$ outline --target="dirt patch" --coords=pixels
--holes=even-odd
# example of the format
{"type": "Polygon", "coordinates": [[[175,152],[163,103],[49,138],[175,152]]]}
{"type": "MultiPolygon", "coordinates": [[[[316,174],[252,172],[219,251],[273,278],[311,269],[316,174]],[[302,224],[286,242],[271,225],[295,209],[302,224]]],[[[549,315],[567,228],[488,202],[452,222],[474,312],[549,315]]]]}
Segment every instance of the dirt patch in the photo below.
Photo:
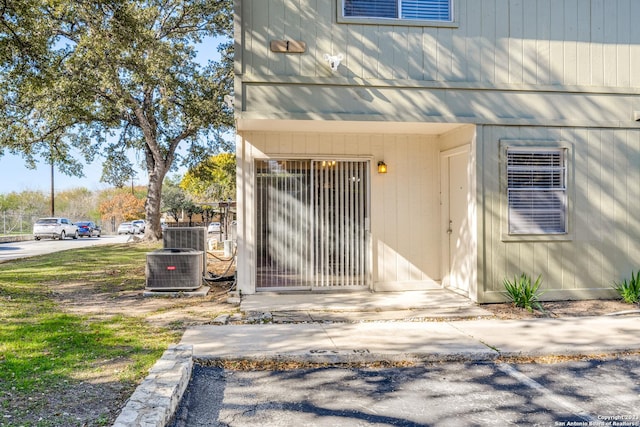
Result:
{"type": "Polygon", "coordinates": [[[486,304],[481,307],[493,313],[496,318],[507,320],[528,319],[539,318],[580,317],[619,314],[640,309],[640,305],[636,304],[629,304],[625,303],[621,300],[586,300],[582,301],[565,301],[541,302],[542,310],[535,310],[531,312],[523,308],[520,308],[510,303],[494,304],[486,304]]]}
{"type": "Polygon", "coordinates": [[[231,282],[223,282],[208,285],[210,289],[206,296],[194,297],[184,293],[161,295],[149,297],[143,295],[143,290],[135,291],[121,291],[116,293],[102,292],[93,293],[89,291],[80,284],[67,284],[63,287],[56,289],[55,298],[65,311],[93,319],[103,319],[120,315],[142,317],[157,327],[184,328],[194,325],[211,323],[218,315],[238,311],[237,307],[227,303],[228,293],[232,286],[231,282]]]}
{"type": "MultiPolygon", "coordinates": [[[[50,283],[52,296],[65,311],[93,319],[103,319],[120,315],[144,318],[155,326],[176,329],[183,329],[190,326],[210,323],[221,314],[237,312],[238,307],[227,302],[229,292],[234,285],[232,278],[235,271],[231,261],[211,255],[208,259],[208,271],[215,277],[221,276],[230,277],[230,281],[208,281],[209,292],[204,296],[192,296],[187,292],[158,292],[153,296],[144,296],[144,284],[133,290],[128,287],[114,282],[108,290],[102,285],[92,285],[92,281],[50,283]]],[[[134,272],[137,277],[145,277],[145,267],[141,266],[134,272]]],[[[96,273],[110,275],[109,271],[96,273]]]]}

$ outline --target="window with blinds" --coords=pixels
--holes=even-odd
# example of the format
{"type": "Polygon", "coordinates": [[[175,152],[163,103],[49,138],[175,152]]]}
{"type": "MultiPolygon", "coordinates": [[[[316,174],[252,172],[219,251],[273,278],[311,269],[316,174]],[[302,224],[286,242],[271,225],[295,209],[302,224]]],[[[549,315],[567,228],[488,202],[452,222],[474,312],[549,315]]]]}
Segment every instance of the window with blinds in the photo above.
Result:
{"type": "Polygon", "coordinates": [[[511,148],[507,150],[507,188],[508,210],[508,225],[510,234],[562,234],[567,232],[567,189],[566,150],[562,148],[554,149],[533,149],[511,148]]]}
{"type": "Polygon", "coordinates": [[[412,20],[439,21],[444,21],[448,22],[452,21],[451,4],[451,0],[343,0],[343,16],[355,18],[382,18],[412,20]]]}

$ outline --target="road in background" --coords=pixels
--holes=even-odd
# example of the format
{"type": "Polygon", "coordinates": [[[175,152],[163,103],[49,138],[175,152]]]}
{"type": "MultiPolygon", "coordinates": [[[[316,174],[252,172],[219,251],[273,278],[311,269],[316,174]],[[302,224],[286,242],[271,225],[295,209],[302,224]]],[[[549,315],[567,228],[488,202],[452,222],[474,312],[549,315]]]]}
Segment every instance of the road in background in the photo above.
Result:
{"type": "Polygon", "coordinates": [[[0,244],[0,262],[45,254],[65,250],[106,244],[123,243],[127,242],[131,236],[125,235],[106,235],[101,237],[85,238],[81,238],[75,239],[69,238],[62,240],[43,239],[38,241],[33,240],[16,242],[4,243],[0,244]]]}

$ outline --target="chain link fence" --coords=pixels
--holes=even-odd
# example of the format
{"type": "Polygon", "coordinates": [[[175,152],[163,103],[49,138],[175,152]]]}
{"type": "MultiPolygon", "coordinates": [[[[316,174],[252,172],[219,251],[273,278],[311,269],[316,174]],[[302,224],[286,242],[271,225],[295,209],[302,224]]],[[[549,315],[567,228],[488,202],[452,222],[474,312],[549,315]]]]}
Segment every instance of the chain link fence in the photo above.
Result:
{"type": "Polygon", "coordinates": [[[33,225],[38,219],[47,215],[39,215],[20,213],[8,211],[4,211],[0,213],[0,234],[7,235],[27,234],[31,234],[33,230],[33,225]]]}

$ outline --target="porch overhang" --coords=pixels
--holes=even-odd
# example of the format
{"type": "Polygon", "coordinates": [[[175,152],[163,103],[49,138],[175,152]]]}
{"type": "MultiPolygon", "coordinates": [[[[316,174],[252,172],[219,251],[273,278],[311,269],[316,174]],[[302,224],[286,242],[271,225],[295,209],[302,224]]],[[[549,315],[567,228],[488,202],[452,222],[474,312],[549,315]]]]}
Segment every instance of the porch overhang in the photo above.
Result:
{"type": "Polygon", "coordinates": [[[326,117],[321,117],[314,119],[301,119],[270,117],[261,118],[237,118],[236,131],[257,131],[276,132],[284,130],[292,132],[344,133],[377,134],[405,134],[428,135],[441,135],[470,124],[462,123],[434,122],[405,122],[370,120],[339,120],[326,117]]]}

